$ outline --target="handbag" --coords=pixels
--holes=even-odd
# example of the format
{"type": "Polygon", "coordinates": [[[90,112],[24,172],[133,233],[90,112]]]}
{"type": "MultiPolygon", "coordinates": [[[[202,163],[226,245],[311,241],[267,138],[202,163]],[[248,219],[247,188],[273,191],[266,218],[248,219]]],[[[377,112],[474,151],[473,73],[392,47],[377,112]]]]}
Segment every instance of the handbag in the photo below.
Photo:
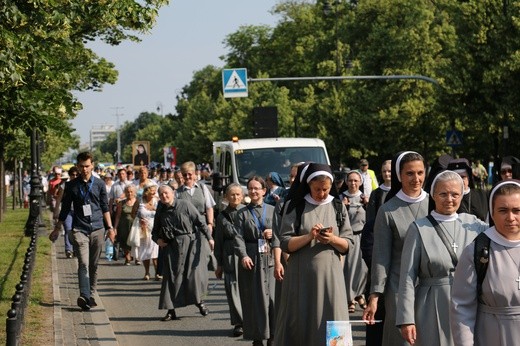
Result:
{"type": "Polygon", "coordinates": [[[131,247],[140,247],[141,229],[139,222],[139,217],[135,217],[130,230],[130,231],[129,235],[127,239],[127,245],[131,247]]]}

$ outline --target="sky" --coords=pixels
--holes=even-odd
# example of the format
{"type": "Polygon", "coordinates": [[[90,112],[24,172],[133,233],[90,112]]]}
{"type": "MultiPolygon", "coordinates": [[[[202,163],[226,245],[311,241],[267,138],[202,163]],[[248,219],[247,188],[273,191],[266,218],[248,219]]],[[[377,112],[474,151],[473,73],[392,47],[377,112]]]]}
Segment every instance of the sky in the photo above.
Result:
{"type": "Polygon", "coordinates": [[[75,94],[79,101],[83,104],[83,108],[71,123],[81,139],[81,143],[89,143],[90,128],[97,125],[121,125],[127,121],[133,121],[143,112],[155,112],[161,114],[175,113],[176,96],[184,86],[190,83],[194,72],[208,65],[223,67],[223,62],[218,58],[227,53],[223,43],[226,36],[238,30],[240,26],[266,24],[274,27],[279,18],[269,12],[281,0],[171,0],[169,5],[160,10],[158,20],[151,33],[142,36],[142,42],[125,42],[118,46],[111,46],[101,43],[94,43],[90,46],[99,55],[114,63],[119,73],[118,81],[114,85],[106,84],[101,92],[84,92],[75,94]]]}

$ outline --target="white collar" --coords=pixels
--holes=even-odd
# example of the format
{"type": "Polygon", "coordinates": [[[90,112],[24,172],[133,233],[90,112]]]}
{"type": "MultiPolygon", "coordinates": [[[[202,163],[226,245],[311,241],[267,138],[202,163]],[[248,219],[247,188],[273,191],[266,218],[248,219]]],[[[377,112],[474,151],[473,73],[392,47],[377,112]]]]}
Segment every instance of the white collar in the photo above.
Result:
{"type": "Polygon", "coordinates": [[[470,190],[469,186],[467,190],[464,190],[463,194],[466,195],[470,193],[471,189],[470,190]]]}
{"type": "Polygon", "coordinates": [[[328,196],[325,200],[321,201],[317,201],[311,197],[310,193],[304,197],[305,200],[311,204],[316,205],[322,205],[326,204],[331,203],[334,198],[333,196],[329,195],[328,196]]]}
{"type": "Polygon", "coordinates": [[[349,193],[348,190],[344,191],[343,194],[349,198],[352,198],[361,196],[362,192],[358,190],[356,193],[352,194],[349,193]]]}
{"type": "Polygon", "coordinates": [[[445,222],[454,221],[458,219],[458,213],[456,213],[449,215],[440,214],[434,210],[432,210],[430,214],[435,220],[441,222],[445,222]]]}
{"type": "Polygon", "coordinates": [[[495,226],[488,228],[485,232],[486,235],[492,240],[496,243],[505,247],[514,248],[520,247],[520,240],[515,241],[507,239],[503,236],[496,230],[495,226]]]}
{"type": "Polygon", "coordinates": [[[390,192],[391,187],[384,185],[384,183],[382,184],[380,184],[379,187],[380,188],[384,191],[388,192],[389,190],[390,192]]]}
{"type": "Polygon", "coordinates": [[[405,194],[402,189],[397,192],[396,196],[403,201],[407,202],[408,203],[418,203],[422,201],[427,197],[427,193],[423,190],[421,188],[421,194],[417,197],[411,197],[405,194]]]}

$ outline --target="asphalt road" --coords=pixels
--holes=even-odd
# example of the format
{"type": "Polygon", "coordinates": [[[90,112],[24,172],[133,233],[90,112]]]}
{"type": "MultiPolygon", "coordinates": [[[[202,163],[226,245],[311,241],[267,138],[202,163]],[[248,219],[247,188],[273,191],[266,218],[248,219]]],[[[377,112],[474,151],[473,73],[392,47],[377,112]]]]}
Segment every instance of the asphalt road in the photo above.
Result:
{"type": "MultiPolygon", "coordinates": [[[[108,315],[119,345],[147,345],[151,346],[170,345],[187,345],[191,346],[214,345],[250,345],[251,341],[244,340],[240,337],[232,337],[228,308],[225,295],[223,281],[215,279],[212,272],[210,276],[209,293],[205,300],[210,310],[210,314],[205,317],[201,316],[195,306],[176,309],[179,320],[164,322],[160,321],[167,311],[158,309],[160,282],[143,280],[144,268],[136,265],[126,266],[121,264],[125,261],[109,262],[102,259],[99,266],[98,283],[98,292],[108,315]]],[[[356,322],[353,326],[354,345],[364,345],[364,324],[356,322]]],[[[351,314],[351,320],[360,319],[362,312],[358,310],[355,314],[351,314]]]]}

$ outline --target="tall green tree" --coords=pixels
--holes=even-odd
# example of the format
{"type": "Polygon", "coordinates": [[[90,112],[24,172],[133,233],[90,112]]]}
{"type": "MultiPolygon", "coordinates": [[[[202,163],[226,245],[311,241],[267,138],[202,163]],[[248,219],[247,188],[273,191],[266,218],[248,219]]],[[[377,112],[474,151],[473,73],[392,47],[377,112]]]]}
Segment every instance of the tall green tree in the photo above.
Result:
{"type": "Polygon", "coordinates": [[[92,40],[99,39],[115,46],[124,40],[140,40],[136,33],[144,33],[152,27],[160,7],[169,2],[165,0],[152,0],[142,1],[124,0],[115,2],[55,1],[29,1],[9,0],[4,2],[0,11],[0,43],[2,50],[0,57],[0,133],[3,139],[12,139],[18,129],[27,130],[37,127],[42,133],[52,129],[58,133],[72,132],[69,121],[81,107],[72,93],[75,90],[98,90],[104,83],[114,83],[117,77],[113,64],[97,56],[86,44],[92,40]]]}
{"type": "Polygon", "coordinates": [[[249,77],[289,77],[423,75],[435,79],[438,85],[419,80],[363,80],[349,81],[309,80],[249,83],[249,98],[225,100],[222,96],[220,67],[208,66],[195,73],[192,80],[178,97],[175,119],[179,120],[171,134],[166,134],[163,140],[179,147],[179,158],[206,161],[211,155],[211,141],[228,139],[232,136],[251,137],[252,129],[251,116],[252,108],[260,106],[277,106],[279,113],[279,132],[281,136],[319,137],[325,140],[333,163],[345,162],[352,166],[360,157],[369,157],[374,165],[404,149],[418,150],[429,160],[452,150],[445,143],[446,132],[455,128],[463,132],[464,144],[456,150],[458,155],[484,159],[517,152],[520,148],[517,134],[520,126],[517,107],[520,60],[519,50],[520,2],[516,0],[469,0],[461,2],[446,0],[427,2],[416,0],[312,1],[289,0],[280,2],[271,11],[280,19],[274,27],[260,26],[243,26],[227,36],[224,44],[229,52],[222,57],[224,68],[247,67],[249,77]],[[509,138],[504,138],[506,125],[509,131],[509,138]]]}

